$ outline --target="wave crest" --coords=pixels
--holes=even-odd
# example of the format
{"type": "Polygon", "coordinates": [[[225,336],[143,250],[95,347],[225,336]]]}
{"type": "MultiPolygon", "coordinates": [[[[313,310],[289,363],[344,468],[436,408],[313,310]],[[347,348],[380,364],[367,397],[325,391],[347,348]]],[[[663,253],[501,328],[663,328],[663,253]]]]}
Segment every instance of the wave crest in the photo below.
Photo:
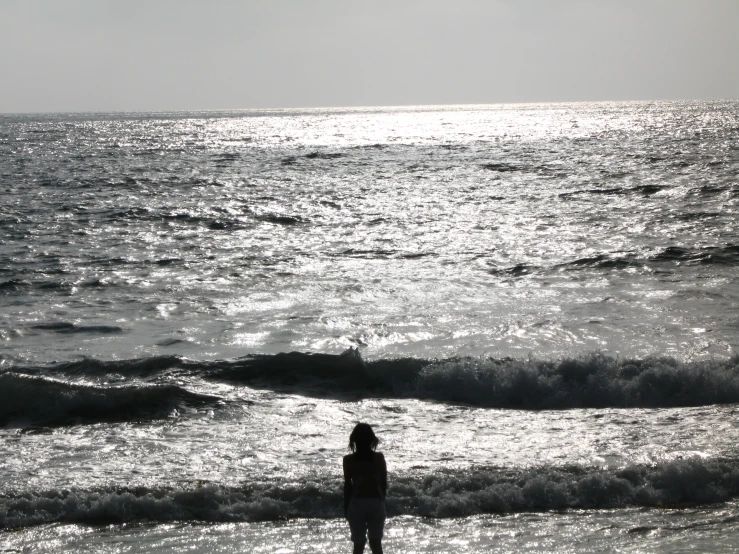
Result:
{"type": "Polygon", "coordinates": [[[361,397],[393,397],[455,402],[490,408],[547,409],[625,407],[675,407],[733,403],[739,402],[739,358],[685,363],[669,358],[621,359],[601,354],[556,360],[475,358],[464,357],[438,361],[409,358],[363,362],[355,349],[338,356],[293,353],[254,357],[222,364],[209,375],[214,378],[247,383],[255,386],[287,387],[311,394],[351,395],[361,397]]]}
{"type": "Polygon", "coordinates": [[[505,359],[459,359],[431,364],[420,371],[418,383],[419,396],[440,400],[462,402],[480,406],[503,408],[548,409],[620,407],[674,407],[732,403],[739,402],[739,356],[729,360],[683,363],[671,358],[620,359],[604,355],[594,354],[588,356],[552,361],[505,359]]]}
{"type": "MultiPolygon", "coordinates": [[[[269,389],[285,389],[310,396],[348,398],[405,398],[458,403],[489,408],[542,410],[547,409],[591,408],[678,407],[739,403],[739,355],[732,358],[683,362],[667,357],[650,357],[639,359],[619,358],[598,353],[554,360],[478,357],[458,357],[442,360],[407,358],[364,361],[356,348],[339,355],[294,352],[271,355],[253,355],[234,360],[214,361],[193,361],[173,356],[115,361],[85,360],[41,368],[10,367],[5,374],[7,379],[20,378],[18,374],[52,376],[59,379],[85,377],[108,381],[113,377],[117,379],[166,379],[165,375],[189,375],[199,378],[269,389]]],[[[179,395],[187,392],[173,386],[179,395]]],[[[107,388],[99,391],[114,391],[123,389],[107,388]]],[[[115,396],[122,396],[123,392],[109,392],[115,396]]],[[[55,383],[55,387],[72,386],[55,383]]],[[[0,393],[11,399],[10,393],[0,393]]]]}
{"type": "Polygon", "coordinates": [[[175,385],[151,386],[128,386],[102,387],[67,383],[45,378],[24,376],[5,373],[0,376],[0,425],[7,425],[14,420],[26,425],[59,426],[82,423],[149,420],[168,416],[176,409],[188,406],[198,406],[218,402],[217,398],[191,392],[175,385]]]}
{"type": "MultiPolygon", "coordinates": [[[[739,463],[735,460],[708,460],[692,458],[667,462],[653,466],[632,466],[617,470],[581,467],[508,470],[489,468],[445,471],[428,475],[410,474],[395,477],[390,485],[386,504],[389,516],[407,515],[438,518],[471,516],[480,514],[582,509],[616,509],[637,506],[662,508],[722,502],[739,496],[739,463]]],[[[112,523],[182,521],[263,521],[293,518],[337,518],[341,516],[342,496],[341,482],[337,479],[307,481],[299,484],[252,483],[238,488],[196,483],[184,488],[123,488],[94,491],[76,490],[30,491],[0,496],[0,528],[63,522],[95,524],[112,523]]]]}

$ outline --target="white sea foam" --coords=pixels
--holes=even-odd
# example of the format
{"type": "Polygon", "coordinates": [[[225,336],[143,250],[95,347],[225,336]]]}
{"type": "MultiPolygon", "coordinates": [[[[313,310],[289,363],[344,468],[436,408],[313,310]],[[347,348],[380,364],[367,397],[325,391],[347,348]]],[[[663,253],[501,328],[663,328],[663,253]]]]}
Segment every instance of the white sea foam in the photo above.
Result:
{"type": "Polygon", "coordinates": [[[595,354],[557,360],[474,358],[457,358],[441,361],[414,359],[375,360],[366,364],[356,357],[317,355],[294,352],[272,356],[259,356],[229,363],[211,364],[213,377],[254,385],[283,387],[315,393],[318,388],[326,394],[347,394],[374,397],[407,397],[463,403],[482,407],[537,409],[561,409],[581,407],[633,407],[690,406],[739,402],[739,358],[690,362],[680,362],[672,358],[622,359],[600,354],[595,354]]]}
{"type": "MultiPolygon", "coordinates": [[[[709,460],[695,458],[668,462],[654,466],[631,466],[615,471],[580,467],[564,468],[538,468],[522,471],[495,469],[479,469],[396,476],[390,486],[386,509],[391,516],[408,515],[439,518],[472,516],[482,514],[577,509],[614,509],[634,506],[657,507],[681,507],[726,501],[739,496],[739,463],[735,460],[709,460]]],[[[341,518],[342,489],[339,481],[295,483],[256,483],[237,489],[202,484],[176,490],[140,488],[129,490],[86,491],[82,490],[30,491],[0,499],[0,527],[23,526],[54,522],[69,522],[97,524],[158,521],[264,521],[298,518],[341,518]]]]}

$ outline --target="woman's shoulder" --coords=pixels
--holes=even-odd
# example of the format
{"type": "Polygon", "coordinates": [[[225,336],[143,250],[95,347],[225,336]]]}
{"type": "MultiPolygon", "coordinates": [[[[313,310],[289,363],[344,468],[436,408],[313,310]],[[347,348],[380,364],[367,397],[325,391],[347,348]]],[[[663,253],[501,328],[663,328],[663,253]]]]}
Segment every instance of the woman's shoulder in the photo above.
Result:
{"type": "Polygon", "coordinates": [[[378,464],[381,471],[386,471],[386,463],[384,455],[382,452],[376,452],[375,455],[375,463],[377,466],[378,464]]]}
{"type": "MultiPolygon", "coordinates": [[[[346,463],[356,461],[367,461],[366,457],[360,460],[356,453],[351,453],[343,456],[343,462],[346,463]]],[[[372,457],[376,460],[384,460],[384,454],[381,452],[372,452],[372,457]]]]}

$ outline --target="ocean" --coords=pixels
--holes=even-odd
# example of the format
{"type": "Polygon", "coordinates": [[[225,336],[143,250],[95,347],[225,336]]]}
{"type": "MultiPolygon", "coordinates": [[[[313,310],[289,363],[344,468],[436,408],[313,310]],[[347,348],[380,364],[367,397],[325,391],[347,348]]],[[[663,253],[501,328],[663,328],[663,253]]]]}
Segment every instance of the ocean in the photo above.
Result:
{"type": "Polygon", "coordinates": [[[352,427],[361,420],[374,426],[389,467],[385,552],[407,553],[526,552],[739,552],[739,224],[739,101],[681,101],[151,113],[0,115],[0,552],[107,553],[338,553],[352,550],[342,508],[341,463],[352,427]]]}

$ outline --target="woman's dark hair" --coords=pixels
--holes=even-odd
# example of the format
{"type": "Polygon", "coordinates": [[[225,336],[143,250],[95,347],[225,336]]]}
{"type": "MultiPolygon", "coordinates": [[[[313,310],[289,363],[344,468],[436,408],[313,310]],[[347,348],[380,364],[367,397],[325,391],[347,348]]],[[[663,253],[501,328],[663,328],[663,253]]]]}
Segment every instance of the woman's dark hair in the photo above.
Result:
{"type": "Polygon", "coordinates": [[[370,425],[366,423],[358,423],[355,427],[350,435],[349,444],[349,448],[354,452],[367,452],[376,450],[379,443],[379,439],[375,435],[370,425]]]}

